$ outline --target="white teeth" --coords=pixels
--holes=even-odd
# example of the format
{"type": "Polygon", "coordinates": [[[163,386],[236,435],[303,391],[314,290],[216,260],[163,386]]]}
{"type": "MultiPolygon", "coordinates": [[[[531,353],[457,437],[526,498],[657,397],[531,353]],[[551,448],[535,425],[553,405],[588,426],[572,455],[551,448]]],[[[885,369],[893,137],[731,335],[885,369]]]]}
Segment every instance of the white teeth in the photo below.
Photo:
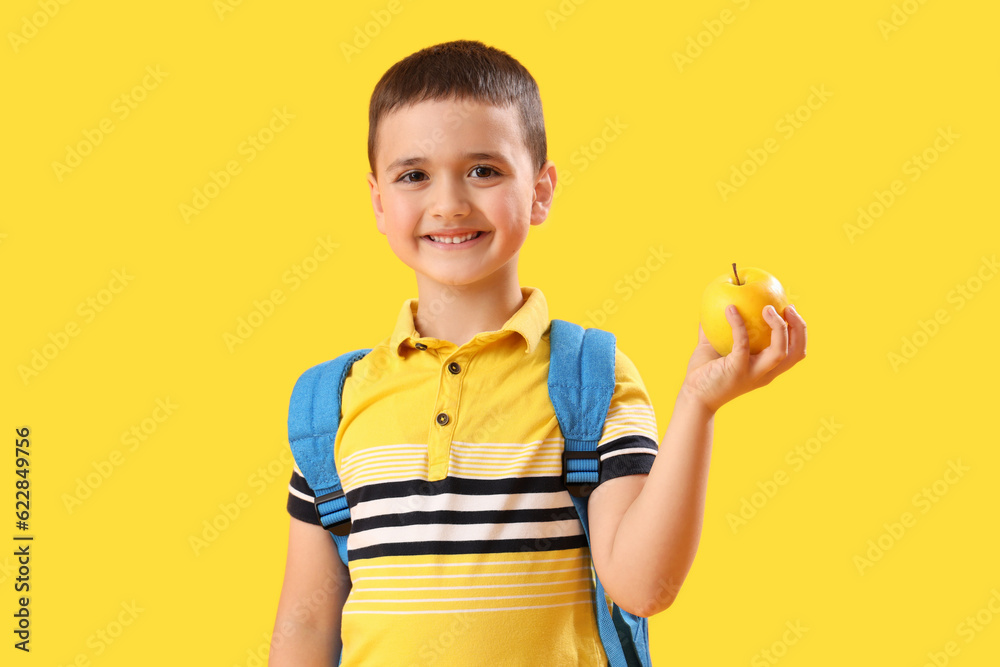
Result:
{"type": "Polygon", "coordinates": [[[429,236],[433,241],[445,243],[460,243],[476,237],[479,232],[475,232],[464,236],[459,237],[441,236],[442,237],[434,236],[429,236]]]}

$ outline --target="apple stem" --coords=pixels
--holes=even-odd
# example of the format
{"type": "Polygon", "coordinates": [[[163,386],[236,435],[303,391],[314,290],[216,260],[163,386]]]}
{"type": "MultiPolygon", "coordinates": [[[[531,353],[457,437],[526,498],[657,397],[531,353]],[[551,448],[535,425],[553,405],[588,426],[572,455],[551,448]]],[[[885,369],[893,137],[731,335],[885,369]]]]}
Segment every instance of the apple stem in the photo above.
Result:
{"type": "Polygon", "coordinates": [[[736,278],[736,282],[737,286],[742,284],[740,281],[736,268],[736,263],[732,263],[733,271],[736,278]]]}

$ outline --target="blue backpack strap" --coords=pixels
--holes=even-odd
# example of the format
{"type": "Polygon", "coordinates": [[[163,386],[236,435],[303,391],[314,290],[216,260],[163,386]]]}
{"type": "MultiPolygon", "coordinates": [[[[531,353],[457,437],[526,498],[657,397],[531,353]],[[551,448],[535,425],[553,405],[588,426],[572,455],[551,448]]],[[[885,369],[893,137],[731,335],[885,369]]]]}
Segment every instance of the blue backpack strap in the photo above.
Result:
{"type": "Polygon", "coordinates": [[[550,340],[550,363],[548,379],[549,394],[565,441],[565,449],[563,455],[565,481],[570,492],[574,497],[586,497],[598,485],[600,462],[596,451],[615,386],[614,366],[616,341],[612,333],[593,328],[585,329],[574,323],[555,319],[551,321],[550,340]]]}
{"type": "MultiPolygon", "coordinates": [[[[590,541],[587,507],[590,493],[598,484],[600,477],[600,461],[597,449],[615,386],[615,360],[616,340],[612,333],[594,328],[587,329],[568,321],[552,319],[550,333],[550,361],[548,381],[549,394],[565,441],[563,460],[564,481],[582,523],[589,547],[590,541]]],[[[596,594],[595,609],[600,636],[611,667],[650,667],[647,619],[636,616],[613,605],[613,611],[606,605],[604,587],[595,571],[596,594]]]]}
{"type": "Polygon", "coordinates": [[[314,503],[321,525],[332,533],[342,561],[347,564],[347,538],[350,528],[350,515],[347,501],[342,489],[334,458],[334,445],[341,417],[341,396],[345,380],[353,364],[370,352],[370,348],[352,351],[308,369],[298,378],[291,395],[288,418],[288,439],[297,465],[315,495],[314,503]]]}

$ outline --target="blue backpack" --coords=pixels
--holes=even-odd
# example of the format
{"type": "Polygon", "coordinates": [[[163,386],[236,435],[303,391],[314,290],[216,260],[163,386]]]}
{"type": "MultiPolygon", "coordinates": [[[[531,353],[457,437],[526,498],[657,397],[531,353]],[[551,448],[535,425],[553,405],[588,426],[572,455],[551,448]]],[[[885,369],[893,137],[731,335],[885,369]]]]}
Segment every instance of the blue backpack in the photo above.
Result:
{"type": "MultiPolygon", "coordinates": [[[[587,508],[589,494],[598,484],[600,461],[596,451],[615,385],[614,367],[616,340],[612,333],[594,328],[586,329],[568,321],[553,319],[551,323],[548,391],[564,438],[563,473],[565,482],[590,544],[587,508]]],[[[348,563],[347,538],[350,531],[350,513],[334,463],[334,444],[341,417],[341,396],[345,380],[353,364],[370,352],[371,348],[352,351],[308,369],[297,380],[291,396],[288,420],[288,437],[295,461],[315,495],[315,507],[321,523],[331,533],[343,563],[348,563]]],[[[594,571],[596,586],[595,611],[601,639],[611,667],[651,667],[647,619],[630,613],[613,604],[610,611],[605,601],[604,587],[594,571]]]]}

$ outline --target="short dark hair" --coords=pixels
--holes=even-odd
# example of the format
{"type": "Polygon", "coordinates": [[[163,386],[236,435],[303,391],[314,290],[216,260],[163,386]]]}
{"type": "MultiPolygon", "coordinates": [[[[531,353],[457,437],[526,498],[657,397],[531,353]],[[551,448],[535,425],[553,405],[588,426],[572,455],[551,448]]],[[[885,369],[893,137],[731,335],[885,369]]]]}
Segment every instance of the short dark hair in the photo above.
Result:
{"type": "Polygon", "coordinates": [[[376,84],[370,100],[369,113],[368,155],[371,172],[375,173],[376,140],[379,122],[395,109],[425,101],[450,99],[469,100],[501,107],[514,106],[519,112],[525,144],[537,170],[547,161],[547,146],[541,101],[537,83],[525,67],[507,53],[476,40],[456,40],[427,47],[410,55],[391,66],[376,84]]]}

